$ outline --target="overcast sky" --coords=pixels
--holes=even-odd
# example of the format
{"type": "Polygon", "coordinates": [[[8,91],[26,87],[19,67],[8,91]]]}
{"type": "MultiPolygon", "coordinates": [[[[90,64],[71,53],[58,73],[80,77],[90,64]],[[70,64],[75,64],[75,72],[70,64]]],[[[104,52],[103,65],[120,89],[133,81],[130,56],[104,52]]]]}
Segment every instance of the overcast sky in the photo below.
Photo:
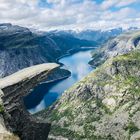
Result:
{"type": "Polygon", "coordinates": [[[43,30],[58,29],[80,29],[78,30],[87,29],[105,29],[118,27],[122,27],[127,28],[131,26],[135,26],[140,27],[140,0],[0,0],[0,22],[3,23],[8,22],[28,27],[31,27],[43,30]]]}

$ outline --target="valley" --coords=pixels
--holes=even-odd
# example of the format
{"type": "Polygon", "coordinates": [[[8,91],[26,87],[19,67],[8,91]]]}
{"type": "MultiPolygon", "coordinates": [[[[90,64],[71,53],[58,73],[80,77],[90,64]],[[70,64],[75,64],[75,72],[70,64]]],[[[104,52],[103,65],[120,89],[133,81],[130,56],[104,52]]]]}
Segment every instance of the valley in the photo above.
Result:
{"type": "Polygon", "coordinates": [[[49,139],[54,140],[61,138],[67,140],[73,139],[78,140],[84,139],[91,140],[138,140],[140,137],[140,103],[139,105],[140,97],[140,91],[139,87],[140,75],[140,39],[139,41],[140,31],[132,31],[120,35],[114,39],[110,40],[103,46],[92,53],[93,55],[92,65],[97,68],[89,74],[84,78],[75,84],[65,91],[59,99],[52,105],[48,108],[42,111],[35,114],[34,116],[44,119],[44,121],[50,122],[52,125],[51,130],[49,134],[49,139]]]}
{"type": "Polygon", "coordinates": [[[140,140],[140,13],[140,0],[0,0],[0,140],[140,140]]]}
{"type": "Polygon", "coordinates": [[[10,140],[18,139],[45,140],[47,139],[54,140],[62,139],[67,140],[79,140],[83,139],[88,140],[134,140],[139,139],[140,128],[139,123],[139,91],[140,50],[140,30],[125,31],[123,34],[121,29],[116,29],[108,31],[85,31],[78,33],[71,31],[34,32],[27,28],[9,24],[0,24],[0,45],[1,43],[0,52],[1,59],[0,64],[0,73],[1,79],[0,84],[1,88],[0,95],[0,129],[3,131],[2,136],[11,137],[10,140]],[[52,68],[52,62],[58,64],[53,64],[52,68]],[[93,37],[95,32],[95,37],[93,37]]]}
{"type": "Polygon", "coordinates": [[[71,74],[68,78],[61,80],[49,83],[46,83],[44,82],[40,84],[26,97],[24,101],[26,106],[30,113],[35,113],[42,110],[46,108],[52,104],[59,98],[60,98],[62,93],[67,89],[69,88],[75,83],[80,80],[85,76],[91,71],[94,69],[87,63],[91,60],[91,51],[93,51],[95,50],[90,48],[89,50],[85,49],[87,50],[80,51],[71,55],[66,56],[60,59],[59,58],[59,63],[64,64],[62,68],[64,68],[70,71],[71,73],[71,74]],[[39,99],[41,100],[38,100],[39,99]]]}

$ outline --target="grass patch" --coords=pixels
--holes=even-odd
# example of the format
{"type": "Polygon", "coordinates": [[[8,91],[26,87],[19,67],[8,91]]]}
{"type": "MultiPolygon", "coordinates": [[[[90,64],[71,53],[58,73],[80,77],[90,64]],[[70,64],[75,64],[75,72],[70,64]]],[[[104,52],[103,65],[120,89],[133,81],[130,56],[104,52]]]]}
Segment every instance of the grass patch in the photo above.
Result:
{"type": "Polygon", "coordinates": [[[138,131],[139,131],[139,129],[135,124],[134,122],[129,122],[128,126],[124,129],[127,131],[129,131],[129,134],[132,134],[138,131]]]}
{"type": "Polygon", "coordinates": [[[3,105],[0,104],[0,113],[3,113],[4,112],[4,108],[3,105]]]}

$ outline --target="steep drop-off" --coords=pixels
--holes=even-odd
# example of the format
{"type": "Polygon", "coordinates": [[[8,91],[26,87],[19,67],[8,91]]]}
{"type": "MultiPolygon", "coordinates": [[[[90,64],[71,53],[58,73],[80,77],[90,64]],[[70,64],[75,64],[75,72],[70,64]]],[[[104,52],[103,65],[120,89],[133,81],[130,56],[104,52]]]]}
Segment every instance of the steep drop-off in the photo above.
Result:
{"type": "Polygon", "coordinates": [[[51,73],[59,67],[59,65],[54,63],[48,63],[46,64],[42,64],[26,68],[9,76],[0,79],[0,131],[1,129],[0,136],[1,140],[18,140],[20,138],[22,140],[47,140],[48,134],[50,130],[50,124],[46,122],[46,123],[42,121],[31,116],[27,110],[26,109],[23,102],[23,97],[27,95],[30,91],[33,88],[39,83],[46,79],[51,73]],[[14,136],[18,134],[19,138],[17,136],[14,136]]]}
{"type": "Polygon", "coordinates": [[[92,59],[89,63],[94,66],[98,66],[104,62],[109,58],[116,57],[114,56],[125,54],[135,49],[139,49],[140,47],[140,31],[138,30],[136,31],[130,31],[120,35],[117,37],[113,39],[111,39],[100,48],[93,52],[92,54],[93,60],[92,59]]]}

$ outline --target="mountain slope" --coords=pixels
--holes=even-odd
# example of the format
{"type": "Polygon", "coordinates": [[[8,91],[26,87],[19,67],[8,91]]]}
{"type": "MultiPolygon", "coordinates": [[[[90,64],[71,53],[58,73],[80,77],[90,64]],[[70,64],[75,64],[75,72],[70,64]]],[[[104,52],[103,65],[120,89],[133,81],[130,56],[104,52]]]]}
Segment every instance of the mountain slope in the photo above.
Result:
{"type": "Polygon", "coordinates": [[[61,56],[64,55],[70,50],[80,49],[83,46],[94,46],[97,44],[94,42],[83,40],[78,39],[70,35],[68,37],[64,35],[60,35],[60,36],[53,34],[39,33],[39,34],[31,32],[28,28],[21,27],[16,25],[6,24],[0,24],[0,66],[1,64],[0,72],[0,76],[3,77],[13,73],[23,68],[37,64],[39,64],[47,62],[54,62],[58,61],[56,59],[61,56]]]}
{"type": "Polygon", "coordinates": [[[138,49],[140,48],[140,31],[138,30],[136,31],[131,31],[124,33],[113,39],[111,39],[106,43],[105,43],[103,47],[100,48],[93,52],[92,56],[93,58],[94,59],[90,61],[90,64],[94,66],[98,66],[99,65],[109,58],[110,58],[114,57],[118,55],[125,54],[133,50],[138,49]]]}
{"type": "MultiPolygon", "coordinates": [[[[136,49],[121,55],[117,55],[116,57],[112,57],[108,58],[104,64],[99,67],[93,72],[65,92],[63,94],[61,98],[53,105],[48,109],[37,114],[36,116],[44,118],[44,120],[50,121],[52,123],[52,127],[50,135],[51,138],[55,139],[61,136],[70,140],[72,139],[79,140],[84,139],[93,140],[133,140],[140,139],[140,81],[140,50],[136,49]]],[[[123,42],[127,43],[126,38],[122,38],[119,43],[123,42]]],[[[135,40],[135,37],[133,33],[130,34],[128,36],[135,40]]]]}

